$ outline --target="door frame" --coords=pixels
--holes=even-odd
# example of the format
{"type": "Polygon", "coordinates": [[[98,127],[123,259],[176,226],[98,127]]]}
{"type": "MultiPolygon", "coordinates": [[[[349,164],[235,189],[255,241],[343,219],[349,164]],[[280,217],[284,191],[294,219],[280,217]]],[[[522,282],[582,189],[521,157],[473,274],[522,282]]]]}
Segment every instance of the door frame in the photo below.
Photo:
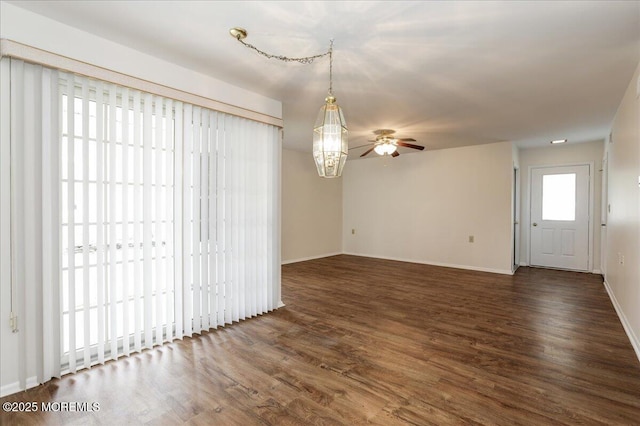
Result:
{"type": "Polygon", "coordinates": [[[607,252],[607,230],[608,208],[608,151],[605,149],[602,162],[601,170],[602,174],[601,177],[601,204],[600,227],[600,272],[606,280],[607,252]]]}
{"type": "Polygon", "coordinates": [[[520,210],[520,198],[521,186],[520,166],[514,164],[513,168],[512,197],[512,234],[512,274],[516,271],[520,265],[520,260],[521,228],[520,223],[521,219],[520,210]]]}
{"type": "Polygon", "coordinates": [[[527,262],[531,267],[531,217],[532,205],[531,201],[532,191],[532,173],[533,169],[546,168],[555,168],[581,166],[585,165],[589,166],[589,187],[588,192],[589,196],[588,205],[588,263],[586,272],[593,273],[594,235],[593,221],[594,217],[594,188],[595,184],[594,177],[594,162],[578,162],[576,163],[546,164],[538,165],[532,165],[528,167],[528,185],[527,192],[528,214],[526,230],[527,246],[527,262]]]}

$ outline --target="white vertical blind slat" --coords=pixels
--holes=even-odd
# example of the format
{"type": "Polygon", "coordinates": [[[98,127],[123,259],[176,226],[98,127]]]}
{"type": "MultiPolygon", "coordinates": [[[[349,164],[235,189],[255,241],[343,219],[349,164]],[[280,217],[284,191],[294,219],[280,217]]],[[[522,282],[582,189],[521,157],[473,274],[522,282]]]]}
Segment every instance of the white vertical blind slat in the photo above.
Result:
{"type": "Polygon", "coordinates": [[[141,151],[143,141],[141,135],[141,94],[138,90],[133,93],[133,203],[133,248],[132,252],[134,273],[134,352],[142,352],[142,336],[144,327],[143,322],[143,278],[142,251],[141,247],[142,241],[142,227],[143,215],[142,192],[142,179],[143,169],[141,165],[142,154],[141,151]]]}
{"type": "Polygon", "coordinates": [[[76,323],[75,308],[76,304],[75,297],[75,207],[74,199],[75,175],[75,133],[74,100],[75,88],[73,76],[69,76],[67,80],[67,160],[68,167],[67,176],[67,207],[68,223],[67,227],[68,235],[67,253],[68,259],[68,267],[67,271],[68,281],[67,289],[68,295],[68,325],[69,333],[68,337],[69,353],[68,367],[71,372],[76,372],[76,323]]]}
{"type": "Polygon", "coordinates": [[[200,265],[201,269],[200,273],[201,279],[201,315],[202,321],[201,326],[201,330],[207,330],[210,328],[209,315],[210,311],[208,306],[209,298],[208,288],[209,284],[209,235],[208,224],[209,216],[208,209],[209,205],[208,200],[210,196],[208,187],[209,181],[208,175],[209,171],[209,139],[210,117],[207,110],[202,110],[202,136],[200,173],[201,181],[200,186],[201,190],[200,215],[200,239],[201,243],[200,248],[200,265]]]}
{"type": "Polygon", "coordinates": [[[109,327],[110,359],[114,360],[118,358],[117,341],[118,317],[117,312],[117,288],[118,284],[117,271],[116,248],[117,229],[116,216],[116,170],[117,160],[116,156],[117,140],[116,130],[117,128],[116,116],[117,88],[112,84],[107,86],[109,103],[108,126],[108,158],[109,162],[108,171],[109,195],[108,201],[109,218],[108,222],[109,226],[109,245],[109,267],[108,271],[109,281],[108,291],[109,309],[109,327]]]}
{"type": "Polygon", "coordinates": [[[133,164],[132,170],[133,192],[132,220],[133,224],[133,246],[131,252],[133,272],[133,351],[138,352],[142,351],[142,340],[144,325],[144,321],[142,309],[143,305],[142,295],[143,293],[143,282],[142,275],[143,271],[142,258],[142,217],[143,213],[142,192],[142,175],[143,171],[141,166],[142,154],[142,140],[140,133],[142,125],[140,117],[141,111],[141,101],[140,92],[136,90],[132,93],[133,131],[131,142],[132,146],[133,164]]]}
{"type": "Polygon", "coordinates": [[[208,223],[209,267],[209,271],[210,277],[209,282],[210,286],[209,297],[209,315],[211,328],[216,328],[218,323],[217,278],[217,239],[216,237],[217,191],[217,115],[214,111],[209,111],[210,134],[209,138],[208,173],[209,180],[208,185],[209,190],[208,205],[208,223]]]}
{"type": "Polygon", "coordinates": [[[173,341],[173,323],[175,319],[173,312],[174,287],[173,274],[173,228],[170,223],[173,223],[173,208],[166,208],[173,205],[172,193],[173,183],[171,180],[173,176],[173,162],[170,161],[173,153],[172,138],[174,134],[174,130],[172,122],[173,112],[173,102],[168,98],[165,107],[165,113],[163,119],[165,130],[162,147],[163,156],[161,170],[165,171],[161,174],[162,180],[162,208],[161,215],[163,222],[163,241],[167,242],[163,246],[163,254],[165,261],[164,280],[165,302],[164,310],[165,326],[165,341],[173,341]]]}
{"type": "Polygon", "coordinates": [[[217,325],[224,326],[226,322],[225,314],[226,296],[226,281],[227,273],[225,263],[227,254],[226,233],[226,211],[225,188],[226,184],[225,157],[226,153],[225,134],[225,127],[226,115],[219,114],[218,119],[216,139],[217,143],[217,174],[216,199],[217,209],[216,213],[217,217],[216,222],[216,237],[217,255],[216,259],[217,283],[217,325]]]}
{"type": "Polygon", "coordinates": [[[233,154],[232,150],[233,142],[232,133],[233,117],[225,116],[225,132],[224,136],[225,142],[225,211],[224,215],[225,231],[225,256],[224,260],[225,276],[225,302],[224,307],[225,319],[224,324],[232,324],[234,313],[234,287],[233,264],[234,260],[232,250],[234,239],[232,231],[237,225],[236,219],[233,213],[233,203],[234,183],[232,169],[233,154]]]}
{"type": "Polygon", "coordinates": [[[163,135],[162,120],[163,108],[162,99],[158,97],[154,97],[153,116],[153,121],[155,124],[153,139],[154,174],[153,183],[153,197],[155,206],[154,211],[154,245],[153,249],[155,260],[155,278],[153,281],[155,297],[155,340],[156,344],[162,344],[163,340],[163,324],[162,319],[163,305],[164,273],[164,261],[162,255],[163,234],[162,213],[163,209],[161,195],[162,190],[161,183],[161,176],[163,172],[162,165],[162,154],[161,147],[163,135]]]}
{"type": "Polygon", "coordinates": [[[122,142],[122,158],[121,162],[122,178],[121,210],[122,212],[122,236],[121,240],[122,260],[122,312],[123,348],[123,354],[127,356],[130,354],[129,334],[130,328],[130,286],[129,273],[130,267],[129,244],[130,240],[129,211],[129,186],[130,182],[129,171],[129,154],[130,150],[129,143],[129,88],[123,88],[121,97],[122,123],[122,132],[121,136],[122,142]]]}
{"type": "Polygon", "coordinates": [[[251,190],[247,183],[247,151],[246,142],[248,137],[246,128],[240,125],[240,120],[235,118],[237,137],[235,140],[237,147],[237,155],[234,165],[236,169],[237,183],[235,187],[236,195],[236,213],[238,216],[238,222],[236,246],[237,274],[237,301],[236,306],[237,312],[236,317],[236,321],[246,318],[246,294],[248,258],[247,254],[248,250],[246,238],[248,234],[248,230],[247,221],[249,216],[247,198],[247,193],[251,190]]]}
{"type": "Polygon", "coordinates": [[[249,290],[247,296],[249,300],[249,309],[248,316],[253,317],[258,314],[257,305],[258,290],[257,285],[257,271],[260,260],[257,255],[258,243],[258,220],[259,192],[260,178],[259,180],[260,165],[257,156],[262,142],[259,138],[259,130],[258,126],[251,126],[250,136],[248,140],[250,161],[250,178],[252,190],[249,197],[249,201],[251,205],[250,214],[251,218],[249,243],[250,249],[249,290]]]}
{"type": "MultiPolygon", "coordinates": [[[[25,249],[24,228],[25,180],[23,176],[25,166],[24,145],[24,135],[25,119],[18,112],[24,110],[25,85],[24,70],[25,64],[18,60],[12,60],[10,66],[11,81],[10,90],[11,97],[10,102],[11,108],[10,119],[10,156],[11,165],[10,169],[11,197],[11,252],[12,256],[11,279],[14,284],[12,288],[11,300],[12,312],[17,323],[13,325],[14,331],[23,328],[24,298],[24,287],[16,284],[25,282],[25,249]]],[[[26,388],[26,366],[24,358],[18,356],[18,363],[17,367],[20,386],[26,388]]],[[[26,353],[26,343],[23,333],[18,336],[18,353],[26,353]]]]}
{"type": "Polygon", "coordinates": [[[183,225],[182,229],[183,247],[183,260],[182,264],[183,270],[182,284],[183,310],[183,336],[192,336],[192,304],[193,298],[191,288],[192,285],[193,265],[191,258],[193,246],[192,242],[193,238],[192,225],[194,227],[192,215],[193,197],[194,197],[192,188],[193,176],[192,164],[193,162],[193,145],[192,141],[193,119],[193,109],[191,105],[185,103],[184,107],[183,134],[183,205],[183,225]]]}
{"type": "Polygon", "coordinates": [[[41,384],[53,377],[60,377],[61,364],[60,353],[60,314],[61,310],[60,299],[60,269],[61,265],[60,238],[60,206],[59,202],[60,192],[60,125],[59,76],[56,70],[45,69],[43,84],[43,125],[42,142],[43,173],[42,177],[43,199],[43,214],[42,218],[43,242],[42,248],[43,258],[43,326],[42,335],[43,367],[42,376],[38,378],[41,384]]]}
{"type": "MultiPolygon", "coordinates": [[[[42,232],[41,225],[42,197],[34,198],[32,208],[24,208],[22,212],[23,216],[21,221],[23,228],[22,235],[25,253],[24,260],[24,285],[20,288],[19,297],[20,315],[23,329],[33,329],[35,333],[20,333],[20,345],[28,351],[33,351],[36,365],[36,375],[41,375],[42,352],[37,351],[42,349],[40,335],[41,331],[42,309],[28,311],[27,306],[31,304],[42,307],[42,292],[38,291],[42,280],[42,232]]],[[[24,128],[22,134],[23,139],[19,143],[23,143],[21,175],[24,185],[25,194],[41,193],[42,169],[42,163],[43,159],[41,154],[42,142],[42,111],[40,107],[42,92],[42,67],[24,63],[24,80],[25,84],[23,106],[28,111],[32,111],[32,115],[25,118],[23,122],[24,128]],[[23,167],[28,159],[32,159],[34,167],[23,167]]],[[[26,361],[23,367],[25,371],[30,367],[26,361]]],[[[29,198],[27,194],[25,201],[29,198]]]]}
{"type": "Polygon", "coordinates": [[[265,194],[270,194],[264,198],[264,233],[265,237],[263,245],[264,255],[264,284],[263,304],[262,311],[265,312],[271,310],[269,299],[271,291],[271,281],[269,273],[272,260],[270,256],[271,252],[269,245],[271,241],[271,223],[270,206],[272,195],[270,183],[272,166],[271,157],[272,147],[275,141],[273,137],[273,131],[268,128],[266,141],[264,149],[264,156],[265,160],[264,165],[266,175],[264,184],[265,194]]]}
{"type": "Polygon", "coordinates": [[[152,179],[152,122],[152,96],[149,94],[144,94],[143,117],[143,241],[143,295],[144,305],[143,309],[144,315],[144,346],[149,349],[153,347],[153,312],[152,308],[153,296],[153,270],[152,247],[153,236],[152,231],[152,189],[151,185],[152,179]]]}
{"type": "Polygon", "coordinates": [[[192,210],[193,217],[192,224],[192,306],[193,311],[192,321],[194,333],[198,333],[202,330],[201,325],[201,317],[200,300],[201,286],[200,265],[201,247],[200,208],[200,166],[201,144],[201,108],[193,107],[192,160],[193,177],[192,186],[193,196],[192,201],[193,203],[192,210]]]}
{"type": "Polygon", "coordinates": [[[273,299],[269,310],[278,308],[281,302],[280,276],[281,272],[280,243],[281,245],[280,223],[281,219],[280,212],[280,201],[282,195],[280,191],[281,185],[281,180],[282,142],[282,131],[272,127],[272,131],[274,134],[274,143],[270,145],[272,149],[273,162],[271,167],[273,186],[269,192],[269,200],[271,207],[272,220],[269,220],[271,248],[269,252],[273,257],[269,263],[269,266],[274,273],[270,282],[273,287],[269,293],[273,299]]]}
{"type": "Polygon", "coordinates": [[[96,195],[94,201],[96,205],[96,264],[97,275],[96,279],[97,297],[97,358],[99,363],[103,364],[105,360],[105,305],[104,258],[104,199],[103,193],[104,179],[104,102],[103,98],[104,94],[102,83],[96,82],[96,161],[95,165],[96,171],[96,195]]]}
{"type": "Polygon", "coordinates": [[[233,321],[239,322],[241,315],[241,301],[243,297],[242,291],[244,284],[243,280],[244,276],[242,269],[244,266],[243,258],[244,254],[243,250],[244,246],[244,221],[245,211],[240,209],[243,207],[242,177],[241,172],[242,156],[241,133],[243,129],[239,126],[239,121],[237,117],[232,117],[233,129],[233,138],[231,162],[231,167],[233,168],[232,205],[234,219],[233,238],[232,242],[233,284],[232,315],[233,321]]]}
{"type": "MultiPolygon", "coordinates": [[[[12,85],[15,81],[11,78],[12,72],[12,58],[0,58],[0,105],[5,106],[0,109],[0,234],[3,238],[0,238],[0,282],[13,284],[12,279],[12,261],[14,261],[12,253],[12,213],[15,208],[12,198],[12,158],[11,154],[12,134],[11,130],[12,122],[12,108],[14,104],[12,85]]],[[[13,297],[3,303],[13,304],[13,297]]]]}
{"type": "Polygon", "coordinates": [[[82,197],[82,268],[83,276],[82,280],[83,294],[82,310],[84,326],[83,345],[84,349],[83,354],[83,365],[85,369],[91,367],[90,340],[91,325],[90,316],[90,287],[89,249],[90,245],[89,226],[89,142],[89,87],[88,82],[85,78],[81,83],[82,87],[82,185],[83,192],[82,197]]]}
{"type": "Polygon", "coordinates": [[[184,179],[183,172],[183,108],[182,103],[176,102],[174,106],[175,110],[175,128],[174,155],[173,164],[174,168],[173,183],[175,190],[173,206],[173,215],[174,221],[173,236],[174,246],[173,257],[174,261],[173,286],[175,299],[174,304],[175,337],[182,339],[184,335],[183,328],[183,249],[183,218],[182,214],[183,202],[183,186],[181,186],[184,179]]]}

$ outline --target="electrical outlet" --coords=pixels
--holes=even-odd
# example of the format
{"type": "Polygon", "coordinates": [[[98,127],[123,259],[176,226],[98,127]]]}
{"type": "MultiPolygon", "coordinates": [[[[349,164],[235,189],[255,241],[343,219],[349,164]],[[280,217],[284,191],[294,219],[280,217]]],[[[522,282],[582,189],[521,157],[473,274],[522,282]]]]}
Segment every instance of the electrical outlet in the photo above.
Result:
{"type": "Polygon", "coordinates": [[[619,252],[618,254],[617,252],[618,260],[618,264],[620,265],[624,265],[625,259],[624,255],[623,254],[619,252]]]}
{"type": "Polygon", "coordinates": [[[474,237],[473,235],[469,235],[468,240],[469,243],[474,243],[474,237]]]}

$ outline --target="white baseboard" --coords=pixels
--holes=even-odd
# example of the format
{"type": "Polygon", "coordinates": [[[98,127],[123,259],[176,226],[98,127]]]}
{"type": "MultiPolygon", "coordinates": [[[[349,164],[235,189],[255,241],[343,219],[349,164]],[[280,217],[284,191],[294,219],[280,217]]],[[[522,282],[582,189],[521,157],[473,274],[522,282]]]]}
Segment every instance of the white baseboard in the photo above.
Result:
{"type": "Polygon", "coordinates": [[[16,382],[1,386],[0,389],[0,398],[32,388],[38,386],[39,384],[36,376],[33,376],[26,379],[26,389],[21,389],[20,382],[16,382]]]}
{"type": "Polygon", "coordinates": [[[640,340],[635,334],[630,324],[616,298],[611,288],[606,280],[604,280],[604,285],[607,292],[626,333],[629,339],[637,357],[640,362],[640,340]]]}
{"type": "Polygon", "coordinates": [[[329,257],[339,255],[344,253],[341,252],[334,252],[336,253],[331,253],[301,258],[294,259],[283,261],[280,263],[283,265],[300,262],[329,257]]]}
{"type": "MultiPolygon", "coordinates": [[[[600,269],[594,269],[590,272],[593,274],[596,274],[603,275],[600,269]]],[[[521,262],[519,265],[519,266],[524,267],[530,266],[525,262],[521,262]]],[[[574,271],[577,272],[587,272],[588,274],[588,271],[574,271]]],[[[554,268],[549,268],[552,269],[556,269],[554,268]]],[[[560,270],[564,270],[562,269],[557,269],[560,270]]],[[[542,267],[540,268],[545,268],[543,267],[542,267]]],[[[571,271],[569,270],[568,270],[566,271],[571,271]]]]}
{"type": "Polygon", "coordinates": [[[453,264],[427,261],[411,259],[407,259],[374,255],[366,254],[350,253],[346,252],[343,254],[348,255],[375,258],[380,259],[404,262],[421,264],[444,267],[451,268],[493,273],[509,275],[513,275],[513,272],[509,269],[503,269],[489,268],[465,265],[453,264]]]}
{"type": "Polygon", "coordinates": [[[14,382],[0,387],[0,397],[4,397],[21,391],[22,390],[20,387],[19,382],[14,382]]]}

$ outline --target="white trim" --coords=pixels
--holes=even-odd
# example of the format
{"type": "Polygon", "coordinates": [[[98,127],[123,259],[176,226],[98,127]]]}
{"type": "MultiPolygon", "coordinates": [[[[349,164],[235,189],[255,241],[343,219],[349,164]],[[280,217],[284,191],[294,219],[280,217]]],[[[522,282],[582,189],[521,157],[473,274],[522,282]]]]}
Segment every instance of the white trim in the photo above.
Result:
{"type": "Polygon", "coordinates": [[[0,387],[0,398],[3,397],[22,391],[19,382],[14,382],[0,387]]]}
{"type": "Polygon", "coordinates": [[[301,258],[294,259],[283,261],[282,260],[281,265],[285,265],[295,263],[312,260],[329,257],[344,254],[346,253],[339,252],[335,252],[333,253],[323,254],[319,255],[301,258]]]}
{"type": "Polygon", "coordinates": [[[628,337],[636,355],[640,362],[640,339],[635,335],[631,326],[623,311],[616,298],[609,284],[605,279],[603,283],[611,301],[619,318],[628,337]]]}
{"type": "Polygon", "coordinates": [[[22,389],[19,381],[14,382],[0,387],[0,398],[7,396],[33,388],[39,386],[39,384],[36,376],[27,377],[25,389],[22,389]]]}
{"type": "Polygon", "coordinates": [[[346,252],[342,254],[348,255],[388,260],[403,262],[422,264],[442,267],[484,272],[494,273],[508,275],[512,275],[515,273],[508,269],[501,269],[480,267],[476,266],[453,264],[420,260],[412,259],[407,259],[392,257],[382,256],[367,254],[346,253],[346,252]]]}
{"type": "Polygon", "coordinates": [[[520,165],[513,163],[512,186],[511,213],[511,237],[512,245],[511,249],[512,264],[511,269],[514,274],[520,265],[520,259],[521,255],[520,251],[521,241],[521,214],[520,210],[521,202],[521,174],[520,165]]]}
{"type": "Polygon", "coordinates": [[[0,57],[8,56],[21,59],[26,61],[40,64],[57,69],[105,81],[119,85],[203,107],[283,128],[283,119],[232,105],[223,102],[142,79],[101,67],[26,45],[9,39],[0,39],[0,57]]]}
{"type": "Polygon", "coordinates": [[[593,269],[592,271],[592,275],[593,274],[603,275],[602,272],[598,269],[593,269]]]}

